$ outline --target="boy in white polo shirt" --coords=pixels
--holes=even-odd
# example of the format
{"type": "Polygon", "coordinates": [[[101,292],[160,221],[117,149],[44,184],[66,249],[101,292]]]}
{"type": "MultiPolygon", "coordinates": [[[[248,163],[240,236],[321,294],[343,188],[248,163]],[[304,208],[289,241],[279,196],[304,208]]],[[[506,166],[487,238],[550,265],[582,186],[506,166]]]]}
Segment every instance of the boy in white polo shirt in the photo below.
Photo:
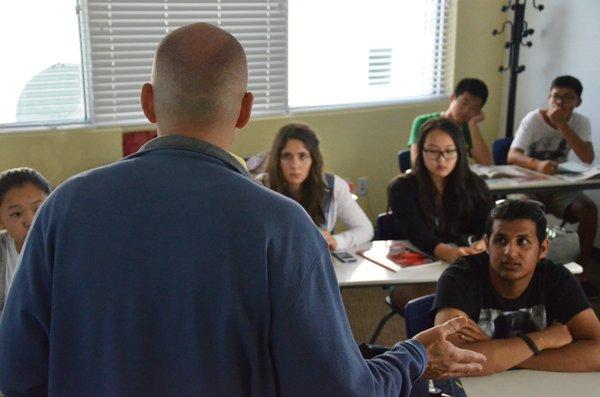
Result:
{"type": "MultiPolygon", "coordinates": [[[[548,102],[548,108],[533,110],[523,118],[513,140],[508,156],[508,163],[517,165],[548,174],[556,173],[558,164],[566,161],[568,153],[572,150],[580,161],[590,164],[594,159],[594,152],[591,140],[591,127],[589,119],[574,111],[582,102],[581,97],[583,86],[577,78],[566,75],[557,77],[552,82],[548,102]]],[[[584,279],[590,279],[588,264],[596,234],[597,208],[594,202],[581,192],[570,192],[550,192],[538,193],[532,196],[545,204],[549,212],[570,222],[579,222],[580,255],[579,262],[584,268],[584,279]]],[[[589,297],[598,296],[598,289],[588,280],[582,280],[582,285],[589,297]]]]}

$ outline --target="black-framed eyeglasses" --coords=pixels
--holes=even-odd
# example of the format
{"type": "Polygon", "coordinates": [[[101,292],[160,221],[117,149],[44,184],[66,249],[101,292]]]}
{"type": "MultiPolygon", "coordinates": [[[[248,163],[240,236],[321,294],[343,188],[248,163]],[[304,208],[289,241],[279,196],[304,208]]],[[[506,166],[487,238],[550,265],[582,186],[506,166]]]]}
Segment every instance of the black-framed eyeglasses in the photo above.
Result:
{"type": "Polygon", "coordinates": [[[425,157],[429,160],[437,160],[441,158],[439,157],[444,157],[444,159],[448,160],[452,160],[456,158],[457,156],[457,149],[447,149],[443,150],[431,149],[423,149],[422,151],[425,157]]]}
{"type": "Polygon", "coordinates": [[[554,93],[550,95],[550,98],[555,101],[561,100],[559,101],[566,103],[570,103],[574,102],[577,98],[576,96],[570,94],[562,95],[555,93],[554,93]]]}
{"type": "Polygon", "coordinates": [[[546,208],[544,203],[541,202],[536,200],[530,199],[501,199],[496,201],[495,200],[495,205],[493,209],[494,210],[498,210],[505,207],[510,204],[516,202],[523,202],[537,206],[540,209],[542,213],[545,213],[546,208]]]}

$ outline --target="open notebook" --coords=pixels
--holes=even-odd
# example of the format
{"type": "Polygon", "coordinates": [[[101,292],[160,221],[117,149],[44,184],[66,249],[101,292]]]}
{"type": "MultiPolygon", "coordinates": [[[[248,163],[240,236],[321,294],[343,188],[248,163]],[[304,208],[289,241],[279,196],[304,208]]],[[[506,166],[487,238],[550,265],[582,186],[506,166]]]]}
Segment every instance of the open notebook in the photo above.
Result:
{"type": "Polygon", "coordinates": [[[370,249],[362,251],[358,251],[357,253],[367,259],[393,271],[397,271],[404,267],[422,265],[437,262],[435,259],[409,246],[404,241],[373,241],[370,249]]]}
{"type": "Polygon", "coordinates": [[[590,179],[596,179],[600,177],[600,167],[581,163],[576,161],[567,161],[558,165],[558,177],[564,180],[571,181],[576,181],[590,179]]]}

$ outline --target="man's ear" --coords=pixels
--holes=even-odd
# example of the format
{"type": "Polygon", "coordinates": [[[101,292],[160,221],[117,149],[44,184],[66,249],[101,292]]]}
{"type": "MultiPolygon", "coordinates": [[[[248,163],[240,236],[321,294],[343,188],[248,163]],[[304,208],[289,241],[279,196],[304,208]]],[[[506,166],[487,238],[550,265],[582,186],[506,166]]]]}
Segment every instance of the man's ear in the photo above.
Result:
{"type": "Polygon", "coordinates": [[[549,240],[546,238],[541,242],[540,247],[540,249],[538,257],[538,259],[542,259],[545,258],[548,252],[550,244],[549,240]]]}
{"type": "Polygon", "coordinates": [[[250,119],[254,98],[253,94],[250,92],[246,92],[243,98],[239,116],[235,126],[236,128],[241,129],[245,127],[248,123],[250,119]]]}
{"type": "Polygon", "coordinates": [[[453,92],[450,97],[450,100],[453,101],[457,98],[455,94],[453,92]]]}
{"type": "Polygon", "coordinates": [[[578,107],[582,104],[582,100],[579,96],[577,99],[577,101],[575,106],[576,108],[578,107]]]}
{"type": "Polygon", "coordinates": [[[152,123],[156,123],[156,116],[154,107],[153,88],[152,83],[144,83],[142,87],[140,96],[141,104],[143,112],[148,120],[152,123]]]}

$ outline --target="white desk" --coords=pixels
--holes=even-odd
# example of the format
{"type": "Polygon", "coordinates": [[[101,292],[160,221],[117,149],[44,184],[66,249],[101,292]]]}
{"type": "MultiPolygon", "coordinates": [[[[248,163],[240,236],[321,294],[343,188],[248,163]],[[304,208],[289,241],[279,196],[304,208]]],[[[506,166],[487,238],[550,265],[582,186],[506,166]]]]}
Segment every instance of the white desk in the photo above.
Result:
{"type": "Polygon", "coordinates": [[[563,373],[527,370],[512,370],[488,376],[465,378],[461,378],[464,389],[468,397],[504,397],[508,396],[515,397],[535,397],[539,396],[550,397],[554,396],[593,397],[600,396],[600,373],[563,373]]]}
{"type": "Polygon", "coordinates": [[[498,178],[485,179],[486,184],[492,193],[497,194],[524,193],[528,193],[550,191],[569,191],[591,189],[600,189],[600,179],[590,179],[577,181],[568,176],[559,174],[553,175],[546,175],[535,171],[529,170],[516,166],[490,166],[472,165],[471,168],[476,174],[481,174],[480,169],[487,169],[500,171],[505,167],[511,168],[525,175],[524,177],[498,178]]]}
{"type": "Polygon", "coordinates": [[[333,263],[339,286],[346,287],[381,286],[387,285],[420,283],[437,281],[442,272],[448,265],[447,263],[440,261],[428,264],[403,268],[396,272],[392,271],[357,254],[356,251],[367,250],[372,246],[368,243],[348,251],[356,257],[357,261],[349,263],[344,263],[332,257],[333,263]]]}
{"type": "MultiPolygon", "coordinates": [[[[442,272],[449,266],[447,263],[440,261],[429,264],[403,268],[396,272],[387,269],[382,266],[368,260],[357,254],[356,251],[364,250],[370,248],[370,243],[360,246],[352,250],[347,250],[356,257],[357,261],[352,263],[344,263],[332,257],[335,273],[340,287],[356,287],[379,286],[402,284],[411,284],[429,282],[436,282],[439,278],[442,272]]],[[[573,274],[578,274],[583,271],[582,267],[576,263],[572,262],[565,265],[573,274]]]]}

